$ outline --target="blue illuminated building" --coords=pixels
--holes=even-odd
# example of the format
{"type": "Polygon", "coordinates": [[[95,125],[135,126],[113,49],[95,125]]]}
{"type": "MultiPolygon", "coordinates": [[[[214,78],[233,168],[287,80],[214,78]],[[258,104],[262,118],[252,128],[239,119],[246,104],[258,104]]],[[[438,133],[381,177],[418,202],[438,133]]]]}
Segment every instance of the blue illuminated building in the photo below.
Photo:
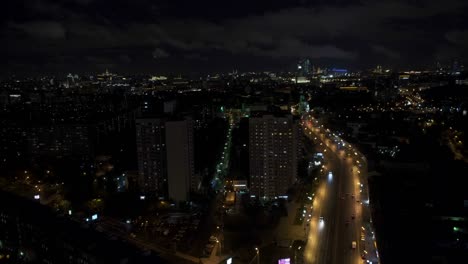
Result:
{"type": "Polygon", "coordinates": [[[346,76],[348,74],[348,70],[346,69],[332,68],[334,69],[332,69],[327,73],[333,75],[334,77],[339,76],[346,76]]]}

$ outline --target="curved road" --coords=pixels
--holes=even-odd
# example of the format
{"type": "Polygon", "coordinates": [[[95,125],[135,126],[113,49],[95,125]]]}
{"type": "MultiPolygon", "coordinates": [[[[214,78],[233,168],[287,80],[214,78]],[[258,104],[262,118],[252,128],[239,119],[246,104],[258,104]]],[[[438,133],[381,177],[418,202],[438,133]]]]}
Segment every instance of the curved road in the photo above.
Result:
{"type": "Polygon", "coordinates": [[[360,239],[365,237],[366,231],[363,225],[363,206],[368,206],[360,201],[360,197],[366,195],[361,192],[360,168],[365,162],[359,154],[351,147],[336,137],[332,137],[331,133],[318,126],[317,121],[310,119],[303,123],[306,135],[317,145],[318,151],[323,153],[325,162],[321,174],[322,179],[314,199],[308,239],[304,255],[305,263],[359,264],[367,262],[360,257],[364,252],[365,241],[360,239]],[[356,248],[352,248],[352,241],[356,241],[356,248]]]}

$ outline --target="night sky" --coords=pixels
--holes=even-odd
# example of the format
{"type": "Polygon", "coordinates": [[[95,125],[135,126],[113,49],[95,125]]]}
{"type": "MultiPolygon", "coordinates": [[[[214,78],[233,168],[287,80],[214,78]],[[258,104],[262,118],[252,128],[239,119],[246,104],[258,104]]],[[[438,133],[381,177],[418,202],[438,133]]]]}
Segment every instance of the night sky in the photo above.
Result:
{"type": "Polygon", "coordinates": [[[241,71],[254,70],[287,70],[300,58],[308,57],[314,65],[356,68],[370,68],[378,64],[400,67],[420,66],[434,64],[437,60],[448,62],[455,59],[465,63],[468,58],[468,0],[429,0],[425,1],[407,0],[393,1],[315,0],[247,0],[225,1],[167,0],[161,1],[139,0],[128,1],[122,0],[4,0],[1,9],[1,73],[18,73],[87,72],[100,71],[106,68],[120,73],[131,72],[151,73],[225,71],[236,69],[241,71]]]}

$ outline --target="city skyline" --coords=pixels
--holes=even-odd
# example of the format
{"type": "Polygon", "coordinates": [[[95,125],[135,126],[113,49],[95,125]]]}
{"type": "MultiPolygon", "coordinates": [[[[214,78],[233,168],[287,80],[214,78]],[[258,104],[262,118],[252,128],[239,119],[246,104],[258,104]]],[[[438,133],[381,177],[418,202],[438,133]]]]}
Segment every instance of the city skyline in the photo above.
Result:
{"type": "Polygon", "coordinates": [[[345,264],[468,263],[468,193],[464,182],[468,169],[468,0],[280,0],[236,1],[200,0],[5,0],[0,11],[0,211],[0,263],[95,264],[345,264]]]}
{"type": "Polygon", "coordinates": [[[59,264],[69,257],[87,263],[109,263],[114,258],[132,263],[194,263],[217,264],[258,262],[264,264],[288,259],[295,264],[382,262],[415,263],[428,259],[465,259],[468,198],[459,177],[468,170],[467,136],[468,98],[468,71],[460,64],[440,65],[428,71],[394,71],[379,65],[367,71],[357,72],[341,68],[322,68],[311,66],[307,60],[298,60],[293,72],[237,72],[194,78],[175,76],[118,74],[108,70],[85,77],[74,73],[55,77],[33,78],[10,78],[0,82],[0,195],[7,198],[0,207],[0,257],[9,257],[22,264],[38,258],[59,264]],[[415,250],[415,246],[435,248],[430,254],[408,255],[415,250]],[[98,253],[80,242],[99,238],[98,253]],[[434,199],[432,186],[440,187],[441,199],[434,199]],[[63,222],[55,230],[49,223],[63,222]],[[122,246],[118,255],[109,254],[122,246]],[[123,243],[108,243],[116,238],[123,243]],[[67,236],[54,236],[57,231],[67,236]]]}

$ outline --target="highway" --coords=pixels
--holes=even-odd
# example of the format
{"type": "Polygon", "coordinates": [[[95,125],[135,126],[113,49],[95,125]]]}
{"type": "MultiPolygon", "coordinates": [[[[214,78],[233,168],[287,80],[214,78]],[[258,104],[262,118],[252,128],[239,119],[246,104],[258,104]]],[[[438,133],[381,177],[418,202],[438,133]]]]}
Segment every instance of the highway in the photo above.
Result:
{"type": "Polygon", "coordinates": [[[320,183],[314,198],[308,238],[304,256],[305,263],[329,263],[338,264],[379,263],[373,240],[373,234],[370,228],[370,218],[367,188],[365,179],[367,171],[365,158],[357,150],[321,125],[307,114],[303,120],[303,127],[308,138],[316,144],[318,152],[324,153],[324,160],[319,177],[320,183]],[[352,245],[355,240],[355,249],[352,245]]]}

